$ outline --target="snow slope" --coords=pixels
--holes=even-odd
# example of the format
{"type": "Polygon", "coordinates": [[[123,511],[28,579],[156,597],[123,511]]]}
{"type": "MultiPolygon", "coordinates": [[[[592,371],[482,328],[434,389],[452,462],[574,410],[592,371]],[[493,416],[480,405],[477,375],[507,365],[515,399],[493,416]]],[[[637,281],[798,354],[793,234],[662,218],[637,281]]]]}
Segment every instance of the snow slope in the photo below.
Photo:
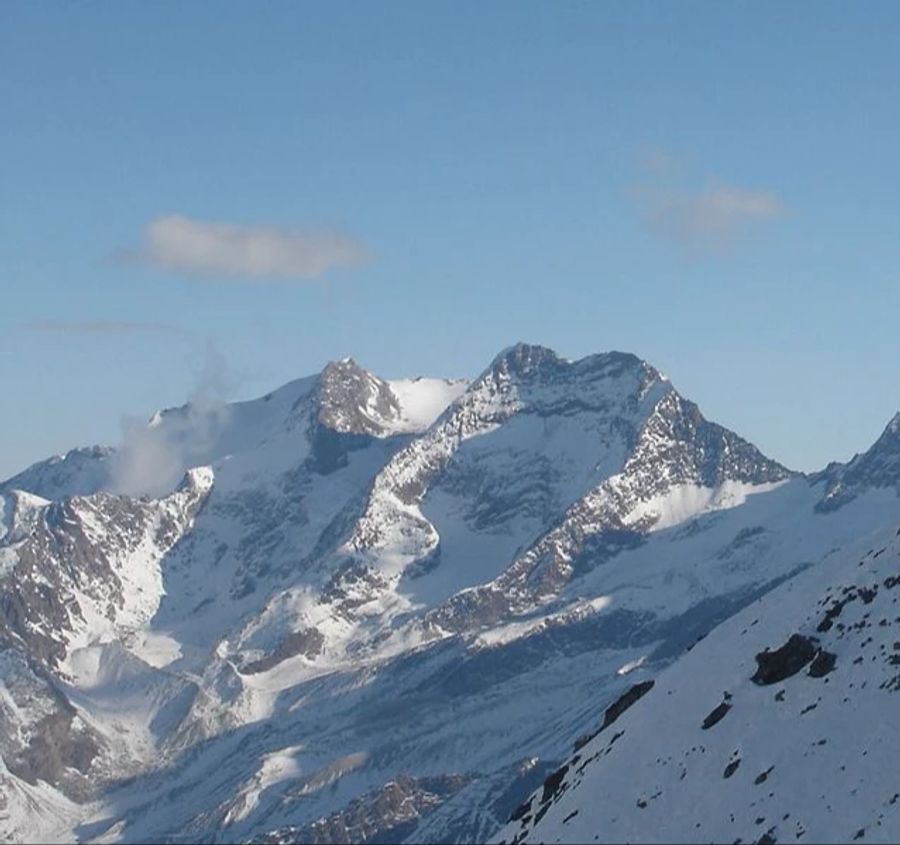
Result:
{"type": "Polygon", "coordinates": [[[508,842],[800,842],[896,841],[900,825],[900,802],[895,753],[900,737],[894,696],[900,688],[900,540],[893,526],[826,557],[821,564],[773,590],[715,629],[706,639],[654,679],[653,688],[579,750],[518,811],[499,839],[508,842]]]}
{"type": "Polygon", "coordinates": [[[389,380],[388,383],[401,408],[401,419],[399,431],[424,431],[442,414],[447,407],[464,393],[468,385],[465,379],[439,379],[416,377],[418,378],[389,380]]]}

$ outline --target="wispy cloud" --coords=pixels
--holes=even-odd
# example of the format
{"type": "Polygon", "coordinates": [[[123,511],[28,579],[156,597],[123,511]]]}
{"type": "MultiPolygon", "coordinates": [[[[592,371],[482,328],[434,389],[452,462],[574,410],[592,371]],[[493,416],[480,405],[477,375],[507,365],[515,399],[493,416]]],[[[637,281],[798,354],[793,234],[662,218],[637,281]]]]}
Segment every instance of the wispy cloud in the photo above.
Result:
{"type": "Polygon", "coordinates": [[[63,334],[113,335],[118,334],[183,334],[184,330],[169,324],[154,322],[99,320],[35,320],[21,324],[25,329],[37,332],[63,334]]]}
{"type": "Polygon", "coordinates": [[[208,464],[217,455],[216,446],[230,419],[230,409],[226,397],[233,379],[229,374],[224,356],[209,343],[187,405],[157,414],[150,421],[129,417],[122,419],[122,439],[111,461],[109,483],[113,491],[130,495],[162,496],[171,492],[189,468],[208,464]]]}
{"type": "Polygon", "coordinates": [[[334,268],[359,266],[368,259],[367,250],[359,241],[348,235],[335,231],[263,226],[249,226],[193,219],[180,215],[168,215],[153,220],[145,227],[143,246],[138,252],[139,259],[161,268],[193,275],[217,278],[228,277],[251,280],[278,279],[311,280],[334,268]]]}
{"type": "Polygon", "coordinates": [[[640,177],[631,188],[630,194],[644,222],[654,231],[678,242],[690,249],[714,249],[727,246],[746,234],[756,225],[783,216],[786,211],[785,204],[773,190],[738,186],[713,177],[696,178],[685,172],[676,159],[665,152],[655,151],[643,158],[640,177]]]}

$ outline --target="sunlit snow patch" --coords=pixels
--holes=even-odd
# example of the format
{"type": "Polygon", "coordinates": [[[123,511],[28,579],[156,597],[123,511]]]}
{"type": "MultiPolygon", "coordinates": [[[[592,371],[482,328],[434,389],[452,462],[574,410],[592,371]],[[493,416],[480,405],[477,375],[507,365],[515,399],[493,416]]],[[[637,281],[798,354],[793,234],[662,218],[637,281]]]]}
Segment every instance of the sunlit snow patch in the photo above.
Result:
{"type": "Polygon", "coordinates": [[[396,428],[406,431],[425,431],[451,403],[464,393],[468,385],[468,381],[463,379],[441,379],[420,377],[394,380],[388,381],[391,391],[400,403],[403,417],[396,428]]]}
{"type": "Polygon", "coordinates": [[[617,675],[622,676],[626,675],[639,668],[645,663],[647,656],[645,655],[628,662],[618,669],[616,673],[617,675]]]}
{"type": "Polygon", "coordinates": [[[530,618],[526,621],[506,623],[481,634],[475,641],[475,647],[490,647],[508,644],[513,641],[538,632],[556,624],[571,623],[605,610],[613,602],[609,596],[602,596],[578,603],[558,612],[530,618]]]}
{"type": "Polygon", "coordinates": [[[749,496],[774,490],[787,482],[786,478],[780,481],[755,485],[736,481],[727,481],[713,488],[689,484],[674,486],[664,494],[642,502],[634,508],[625,520],[627,524],[634,524],[648,518],[653,520],[647,531],[658,531],[677,525],[700,514],[733,508],[743,504],[749,496]]]}

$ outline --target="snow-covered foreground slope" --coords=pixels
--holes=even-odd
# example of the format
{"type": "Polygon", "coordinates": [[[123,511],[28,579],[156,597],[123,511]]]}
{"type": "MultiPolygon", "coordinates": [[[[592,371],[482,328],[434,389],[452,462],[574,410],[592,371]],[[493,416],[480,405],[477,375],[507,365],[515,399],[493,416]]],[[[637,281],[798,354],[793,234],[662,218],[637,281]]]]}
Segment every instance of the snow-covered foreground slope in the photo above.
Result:
{"type": "Polygon", "coordinates": [[[827,556],[821,564],[772,591],[714,630],[711,635],[653,680],[652,687],[583,746],[520,809],[498,839],[509,842],[848,842],[853,840],[895,842],[900,832],[900,782],[896,760],[900,729],[895,696],[900,686],[900,531],[893,527],[827,556]]]}
{"type": "Polygon", "coordinates": [[[146,426],[129,429],[120,448],[83,450],[34,466],[0,486],[0,715],[9,740],[0,747],[0,831],[19,841],[26,830],[45,838],[114,841],[482,841],[496,833],[612,702],[637,681],[657,676],[700,638],[777,586],[782,591],[863,536],[896,520],[900,426],[891,425],[867,454],[810,478],[791,473],[736,435],[706,420],[657,370],[634,356],[614,352],[569,362],[540,347],[520,345],[505,350],[472,382],[417,379],[385,381],[344,359],[255,401],[229,405],[202,401],[156,414],[146,426]],[[52,735],[52,751],[34,738],[52,735]]]}

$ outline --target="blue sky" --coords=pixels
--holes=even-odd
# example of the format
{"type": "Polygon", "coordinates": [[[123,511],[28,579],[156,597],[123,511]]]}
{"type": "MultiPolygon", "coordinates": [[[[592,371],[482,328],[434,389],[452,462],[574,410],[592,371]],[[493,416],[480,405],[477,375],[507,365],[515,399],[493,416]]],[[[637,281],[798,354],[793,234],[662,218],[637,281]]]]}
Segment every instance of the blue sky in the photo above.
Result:
{"type": "Polygon", "coordinates": [[[900,404],[900,194],[900,55],[896,50],[900,5],[893,3],[579,3],[13,2],[0,3],[0,373],[0,477],[74,445],[117,442],[124,417],[185,401],[212,347],[225,358],[230,397],[249,398],[348,354],[381,375],[475,375],[503,347],[519,339],[550,345],[569,358],[610,349],[634,351],[660,368],[707,413],[792,467],[813,469],[867,447],[900,404]]]}

